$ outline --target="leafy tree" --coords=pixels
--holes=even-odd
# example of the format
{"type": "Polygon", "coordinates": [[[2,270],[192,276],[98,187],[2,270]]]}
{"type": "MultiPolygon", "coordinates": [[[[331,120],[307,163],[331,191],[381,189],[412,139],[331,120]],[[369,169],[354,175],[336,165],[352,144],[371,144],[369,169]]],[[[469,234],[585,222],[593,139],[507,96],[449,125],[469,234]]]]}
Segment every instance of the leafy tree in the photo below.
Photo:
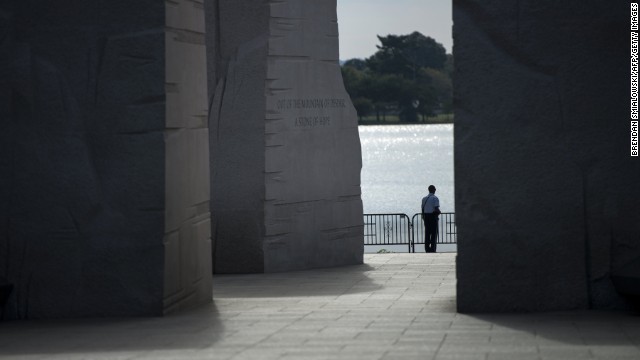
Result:
{"type": "Polygon", "coordinates": [[[364,97],[357,97],[352,100],[352,102],[357,112],[358,116],[361,121],[363,117],[368,115],[374,110],[374,106],[373,102],[369,99],[364,97]]]}
{"type": "Polygon", "coordinates": [[[349,67],[357,70],[362,71],[366,70],[367,66],[366,60],[355,58],[353,59],[348,60],[342,65],[345,67],[349,67]]]}
{"type": "Polygon", "coordinates": [[[366,90],[366,94],[373,102],[376,112],[376,120],[380,123],[382,115],[382,120],[385,120],[387,110],[397,106],[399,102],[406,94],[408,85],[402,76],[395,74],[387,74],[383,75],[373,74],[363,80],[365,80],[364,86],[366,90]]]}
{"type": "Polygon", "coordinates": [[[430,68],[421,69],[423,79],[424,78],[428,78],[430,83],[430,87],[434,90],[436,99],[434,106],[439,107],[445,112],[449,112],[452,110],[453,96],[453,89],[452,80],[449,74],[445,72],[430,68]]]}
{"type": "Polygon", "coordinates": [[[375,72],[382,73],[400,73],[409,78],[415,78],[420,68],[427,67],[437,69],[443,69],[447,60],[446,51],[442,44],[436,42],[433,38],[425,36],[418,32],[414,32],[409,35],[389,35],[385,37],[378,36],[381,45],[377,46],[378,50],[375,54],[366,60],[368,67],[375,72]]]}
{"type": "Polygon", "coordinates": [[[362,96],[362,89],[363,79],[365,76],[364,72],[350,66],[345,63],[341,69],[343,80],[345,87],[351,98],[362,96]]]}
{"type": "Polygon", "coordinates": [[[451,110],[452,99],[451,73],[453,69],[453,57],[447,54],[443,46],[431,38],[415,32],[409,35],[378,37],[381,43],[376,53],[365,60],[359,59],[350,59],[343,64],[342,73],[346,90],[350,95],[361,119],[375,110],[377,121],[384,121],[389,110],[398,114],[402,122],[417,122],[421,116],[423,121],[437,110],[451,110]]]}
{"type": "Polygon", "coordinates": [[[453,55],[451,54],[447,54],[447,59],[445,63],[444,70],[445,73],[449,75],[449,76],[451,79],[453,75],[454,65],[453,55]]]}

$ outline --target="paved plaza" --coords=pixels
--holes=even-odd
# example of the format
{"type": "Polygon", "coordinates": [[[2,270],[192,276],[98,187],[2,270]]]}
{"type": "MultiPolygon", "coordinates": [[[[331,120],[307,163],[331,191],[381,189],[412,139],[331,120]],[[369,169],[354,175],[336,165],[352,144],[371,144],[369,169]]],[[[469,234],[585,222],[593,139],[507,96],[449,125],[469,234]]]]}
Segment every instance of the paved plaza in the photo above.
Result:
{"type": "Polygon", "coordinates": [[[457,314],[455,310],[455,253],[441,254],[366,254],[364,265],[288,273],[214,276],[214,302],[195,310],[157,318],[0,322],[0,359],[310,359],[563,359],[640,359],[640,317],[624,313],[592,312],[468,315],[457,314]]]}

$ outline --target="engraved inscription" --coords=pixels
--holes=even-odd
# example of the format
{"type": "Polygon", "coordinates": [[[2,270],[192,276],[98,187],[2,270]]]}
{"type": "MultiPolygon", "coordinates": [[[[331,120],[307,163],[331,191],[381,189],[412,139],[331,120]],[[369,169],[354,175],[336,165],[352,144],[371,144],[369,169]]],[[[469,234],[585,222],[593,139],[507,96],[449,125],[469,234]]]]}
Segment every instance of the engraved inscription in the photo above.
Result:
{"type": "Polygon", "coordinates": [[[295,119],[295,127],[311,128],[315,127],[326,126],[330,125],[331,118],[328,116],[300,116],[295,119]]]}
{"type": "Polygon", "coordinates": [[[284,112],[295,112],[297,113],[293,120],[293,127],[300,129],[311,129],[323,127],[327,127],[331,125],[331,110],[345,108],[347,105],[345,98],[285,98],[277,101],[276,106],[277,110],[284,112]],[[329,110],[329,115],[325,114],[329,110]]]}
{"type": "Polygon", "coordinates": [[[284,99],[278,100],[277,105],[277,110],[304,109],[321,109],[342,108],[346,108],[346,99],[334,98],[309,98],[305,99],[299,98],[293,99],[284,99]]]}

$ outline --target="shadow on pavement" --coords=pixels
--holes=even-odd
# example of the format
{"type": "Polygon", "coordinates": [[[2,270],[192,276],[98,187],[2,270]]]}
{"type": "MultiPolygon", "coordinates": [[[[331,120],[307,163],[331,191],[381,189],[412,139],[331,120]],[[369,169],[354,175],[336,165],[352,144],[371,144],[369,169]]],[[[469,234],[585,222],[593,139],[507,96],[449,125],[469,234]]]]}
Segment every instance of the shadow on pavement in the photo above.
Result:
{"type": "Polygon", "coordinates": [[[574,345],[617,346],[626,345],[640,347],[640,318],[624,312],[590,311],[577,311],[575,312],[560,312],[529,314],[487,314],[479,315],[475,314],[470,316],[493,324],[492,333],[499,333],[501,328],[510,331],[516,330],[536,337],[543,341],[574,345]]]}
{"type": "Polygon", "coordinates": [[[25,320],[0,323],[0,357],[14,355],[47,355],[52,356],[58,354],[106,353],[108,358],[120,358],[114,353],[126,353],[129,357],[134,356],[136,352],[142,354],[154,351],[174,349],[178,350],[197,347],[202,348],[212,345],[218,341],[224,331],[215,303],[208,303],[196,309],[153,318],[93,319],[63,320],[25,320]]]}
{"type": "Polygon", "coordinates": [[[370,292],[380,289],[381,285],[375,283],[366,273],[374,271],[374,267],[366,264],[359,265],[281,273],[229,275],[214,275],[213,281],[214,285],[214,298],[296,297],[301,296],[336,296],[346,294],[354,294],[364,292],[370,292]]]}

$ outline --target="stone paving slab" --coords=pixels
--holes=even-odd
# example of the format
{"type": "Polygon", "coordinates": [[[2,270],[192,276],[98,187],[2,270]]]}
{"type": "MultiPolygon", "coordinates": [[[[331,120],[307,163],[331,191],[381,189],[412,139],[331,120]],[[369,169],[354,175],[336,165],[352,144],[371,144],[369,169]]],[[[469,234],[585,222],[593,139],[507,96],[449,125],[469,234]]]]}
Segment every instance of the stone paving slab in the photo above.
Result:
{"type": "Polygon", "coordinates": [[[214,302],[198,309],[160,318],[105,319],[62,321],[0,322],[0,359],[117,359],[126,360],[149,359],[268,359],[349,359],[431,359],[435,360],[466,359],[496,360],[507,359],[563,360],[582,359],[640,360],[640,317],[622,313],[590,312],[462,315],[455,312],[455,254],[366,254],[364,265],[288,273],[214,276],[214,302]]]}

